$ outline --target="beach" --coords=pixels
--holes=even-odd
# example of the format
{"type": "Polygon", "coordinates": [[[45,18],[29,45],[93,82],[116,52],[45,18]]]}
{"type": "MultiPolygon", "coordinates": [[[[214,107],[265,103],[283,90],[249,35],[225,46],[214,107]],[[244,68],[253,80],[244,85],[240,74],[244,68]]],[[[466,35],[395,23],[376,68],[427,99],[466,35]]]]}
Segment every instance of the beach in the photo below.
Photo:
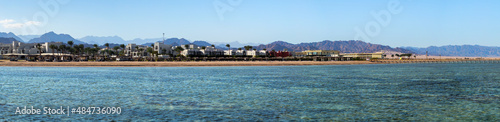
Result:
{"type": "Polygon", "coordinates": [[[381,63],[366,61],[215,61],[209,62],[205,61],[195,62],[144,62],[130,61],[118,62],[114,61],[106,62],[35,62],[17,61],[0,60],[0,66],[8,66],[31,67],[192,67],[215,66],[290,66],[313,65],[345,65],[368,64],[379,64],[381,63]]]}

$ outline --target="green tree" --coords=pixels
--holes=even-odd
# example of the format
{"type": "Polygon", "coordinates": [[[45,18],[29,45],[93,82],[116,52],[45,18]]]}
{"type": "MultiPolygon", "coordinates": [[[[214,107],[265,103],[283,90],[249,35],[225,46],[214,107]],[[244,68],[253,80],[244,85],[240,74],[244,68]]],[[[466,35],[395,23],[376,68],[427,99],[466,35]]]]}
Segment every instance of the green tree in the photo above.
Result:
{"type": "Polygon", "coordinates": [[[116,46],[112,48],[114,49],[117,56],[118,56],[118,49],[120,49],[120,47],[119,46],[116,46]]]}
{"type": "Polygon", "coordinates": [[[146,53],[147,51],[150,55],[150,58],[152,56],[154,51],[153,48],[149,47],[146,49],[146,53]]]}
{"type": "Polygon", "coordinates": [[[72,47],[74,43],[73,41],[69,41],[67,42],[70,47],[72,47]]]}
{"type": "Polygon", "coordinates": [[[181,55],[181,52],[185,49],[179,46],[178,46],[173,50],[179,53],[177,54],[180,55],[181,55]]]}
{"type": "Polygon", "coordinates": [[[42,48],[42,47],[40,43],[37,43],[36,47],[39,51],[39,62],[42,57],[41,54],[42,54],[42,50],[41,52],[42,48]]]}
{"type": "Polygon", "coordinates": [[[186,49],[189,49],[189,45],[187,44],[185,45],[184,45],[186,49]]]}
{"type": "Polygon", "coordinates": [[[206,46],[204,46],[200,47],[204,50],[206,49],[206,46]]]}
{"type": "Polygon", "coordinates": [[[54,57],[55,53],[54,52],[56,51],[53,51],[57,48],[56,47],[55,45],[50,45],[49,47],[52,51],[54,57]]]}
{"type": "Polygon", "coordinates": [[[249,50],[253,48],[252,46],[248,45],[249,46],[244,46],[245,50],[249,50]]]}
{"type": "Polygon", "coordinates": [[[124,56],[125,53],[125,47],[126,47],[123,43],[122,45],[121,43],[120,48],[123,50],[121,51],[124,56]]]}
{"type": "Polygon", "coordinates": [[[108,47],[106,48],[109,49],[110,44],[109,43],[105,43],[104,46],[108,47]]]}

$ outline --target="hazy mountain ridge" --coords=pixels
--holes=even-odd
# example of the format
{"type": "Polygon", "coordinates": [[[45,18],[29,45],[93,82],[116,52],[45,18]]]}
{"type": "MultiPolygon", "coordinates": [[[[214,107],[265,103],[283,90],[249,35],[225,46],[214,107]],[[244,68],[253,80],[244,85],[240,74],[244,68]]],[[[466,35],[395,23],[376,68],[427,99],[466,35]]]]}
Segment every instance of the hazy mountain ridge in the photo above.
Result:
{"type": "Polygon", "coordinates": [[[9,38],[0,37],[0,43],[5,44],[12,44],[13,41],[19,41],[17,40],[16,39],[11,37],[9,38]]]}
{"type": "Polygon", "coordinates": [[[413,51],[418,54],[426,54],[426,51],[428,51],[430,56],[431,55],[438,56],[438,55],[447,56],[454,56],[475,57],[500,57],[500,47],[492,47],[476,45],[450,45],[446,46],[442,46],[438,47],[436,46],[432,46],[424,48],[410,47],[401,47],[412,51],[413,51]]]}
{"type": "Polygon", "coordinates": [[[31,39],[28,43],[37,43],[54,42],[60,42],[67,43],[69,41],[73,41],[75,45],[76,44],[87,44],[87,43],[77,40],[69,35],[67,34],[57,34],[53,32],[49,32],[47,33],[42,35],[38,38],[31,39]]]}
{"type": "Polygon", "coordinates": [[[94,36],[88,36],[78,39],[80,40],[87,43],[92,44],[105,45],[103,44],[108,43],[125,44],[126,42],[126,41],[120,37],[116,36],[108,36],[104,37],[94,36]]]}
{"type": "Polygon", "coordinates": [[[7,38],[14,38],[15,40],[23,42],[24,41],[13,33],[11,32],[7,33],[3,32],[0,32],[0,37],[7,38]]]}

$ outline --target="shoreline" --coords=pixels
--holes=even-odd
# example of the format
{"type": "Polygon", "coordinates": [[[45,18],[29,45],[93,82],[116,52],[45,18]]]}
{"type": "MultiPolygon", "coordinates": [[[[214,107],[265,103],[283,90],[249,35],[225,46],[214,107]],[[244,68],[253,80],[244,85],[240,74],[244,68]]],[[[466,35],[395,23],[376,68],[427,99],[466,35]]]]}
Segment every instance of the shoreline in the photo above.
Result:
{"type": "Polygon", "coordinates": [[[399,64],[422,63],[441,63],[445,62],[454,63],[472,61],[493,61],[493,63],[499,63],[500,59],[494,59],[472,60],[457,59],[429,60],[386,60],[364,61],[199,61],[177,62],[149,62],[127,61],[117,62],[119,61],[99,62],[36,62],[18,61],[0,60],[0,67],[222,67],[245,66],[291,66],[328,65],[352,65],[375,64],[399,64]]]}
{"type": "Polygon", "coordinates": [[[139,62],[135,61],[113,62],[31,62],[21,61],[17,62],[5,61],[0,61],[0,67],[213,67],[244,66],[296,66],[319,65],[348,65],[371,64],[384,64],[384,63],[365,61],[326,61],[322,62],[318,61],[222,61],[202,62],[204,61],[198,62],[139,62]]]}

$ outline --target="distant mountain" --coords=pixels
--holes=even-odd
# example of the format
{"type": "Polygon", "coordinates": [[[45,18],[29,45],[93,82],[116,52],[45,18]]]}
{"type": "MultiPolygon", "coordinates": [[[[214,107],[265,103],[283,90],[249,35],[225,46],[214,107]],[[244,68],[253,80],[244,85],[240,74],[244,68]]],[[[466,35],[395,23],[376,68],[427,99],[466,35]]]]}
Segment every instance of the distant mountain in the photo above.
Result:
{"type": "Polygon", "coordinates": [[[451,45],[447,46],[443,46],[439,47],[433,46],[425,48],[407,47],[401,47],[410,50],[417,53],[418,54],[426,54],[426,50],[429,53],[427,54],[436,56],[440,55],[445,56],[453,56],[474,57],[500,57],[500,47],[493,47],[474,45],[451,45]]]}
{"type": "Polygon", "coordinates": [[[0,37],[0,43],[5,44],[12,44],[13,41],[18,41],[14,38],[8,38],[0,37]]]}
{"type": "MultiPolygon", "coordinates": [[[[195,41],[191,44],[194,44],[200,46],[208,46],[206,47],[213,45],[205,41],[195,41]]],[[[215,45],[214,44],[214,46],[215,46],[215,45]]]]}
{"type": "Polygon", "coordinates": [[[282,50],[286,49],[289,51],[294,51],[298,52],[306,50],[336,50],[340,51],[344,53],[370,53],[377,52],[383,50],[393,51],[405,53],[413,53],[412,51],[400,48],[393,48],[389,46],[383,46],[383,45],[367,43],[362,41],[334,41],[324,40],[326,41],[308,43],[292,44],[287,42],[281,41],[277,41],[270,44],[264,45],[254,46],[254,48],[259,49],[263,49],[265,48],[269,50],[271,49],[278,50],[282,50]]]}
{"type": "Polygon", "coordinates": [[[38,38],[31,39],[28,43],[37,43],[54,42],[60,42],[67,43],[69,41],[73,41],[75,45],[76,44],[86,44],[86,43],[75,39],[69,35],[67,34],[57,34],[53,32],[49,32],[49,33],[44,34],[38,38]]]}
{"type": "Polygon", "coordinates": [[[99,37],[97,36],[87,36],[79,39],[80,40],[87,43],[92,44],[104,45],[106,43],[124,44],[128,43],[120,37],[116,36],[99,37]]]}
{"type": "Polygon", "coordinates": [[[28,41],[35,38],[38,38],[42,35],[18,35],[18,37],[25,41],[28,41]]]}
{"type": "Polygon", "coordinates": [[[24,41],[13,33],[11,32],[7,33],[3,32],[0,32],[0,37],[7,38],[13,38],[17,40],[18,41],[24,42],[24,41]]]}
{"type": "Polygon", "coordinates": [[[135,44],[142,45],[148,43],[160,42],[162,39],[163,38],[155,38],[145,39],[135,38],[137,39],[129,40],[125,41],[126,44],[134,43],[135,44]]]}
{"type": "Polygon", "coordinates": [[[183,38],[179,39],[180,38],[171,38],[167,39],[162,43],[171,45],[175,43],[181,45],[189,44],[191,43],[187,40],[183,38]]]}

